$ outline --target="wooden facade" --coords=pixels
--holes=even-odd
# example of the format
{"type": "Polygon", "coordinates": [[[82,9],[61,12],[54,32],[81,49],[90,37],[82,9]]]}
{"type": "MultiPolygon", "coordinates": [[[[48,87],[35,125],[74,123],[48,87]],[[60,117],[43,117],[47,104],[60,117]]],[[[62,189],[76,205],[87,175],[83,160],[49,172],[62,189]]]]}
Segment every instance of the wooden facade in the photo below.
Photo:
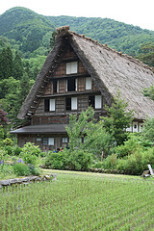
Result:
{"type": "Polygon", "coordinates": [[[65,128],[69,121],[69,115],[72,113],[79,114],[90,106],[94,107],[96,119],[105,114],[104,105],[110,105],[119,90],[122,98],[128,103],[128,110],[134,110],[134,121],[128,131],[141,131],[143,120],[148,117],[154,117],[154,102],[148,98],[144,97],[142,93],[144,88],[147,88],[153,84],[154,80],[154,75],[150,68],[142,63],[132,58],[112,50],[106,46],[90,39],[70,31],[68,27],[64,27],[57,30],[57,35],[54,48],[49,54],[39,74],[36,79],[35,83],[22,106],[18,116],[21,119],[28,119],[29,125],[18,129],[12,132],[18,136],[18,144],[22,146],[27,142],[32,142],[38,145],[44,150],[52,150],[69,145],[65,128]]]}
{"type": "MultiPolygon", "coordinates": [[[[84,110],[91,106],[95,109],[95,117],[97,118],[105,113],[103,106],[105,101],[98,88],[96,87],[94,82],[80,60],[75,53],[72,48],[68,45],[65,49],[57,66],[52,74],[48,76],[42,91],[41,94],[37,94],[37,104],[30,108],[33,110],[33,116],[31,116],[31,120],[30,124],[35,126],[39,125],[56,124],[68,124],[69,118],[70,113],[80,114],[84,110]]],[[[68,139],[66,133],[61,134],[57,134],[52,131],[51,134],[22,134],[18,133],[18,142],[19,146],[23,146],[26,142],[30,142],[34,143],[42,148],[42,150],[51,150],[56,149],[62,147],[66,147],[68,144],[68,139]]]]}

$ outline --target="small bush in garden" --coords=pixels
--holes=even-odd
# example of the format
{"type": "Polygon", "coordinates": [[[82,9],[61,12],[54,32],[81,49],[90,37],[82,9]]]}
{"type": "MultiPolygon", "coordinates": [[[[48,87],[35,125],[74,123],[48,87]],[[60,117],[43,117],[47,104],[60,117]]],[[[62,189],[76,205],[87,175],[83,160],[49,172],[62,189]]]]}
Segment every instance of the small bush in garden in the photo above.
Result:
{"type": "Polygon", "coordinates": [[[23,163],[15,163],[17,164],[13,165],[13,170],[15,175],[16,174],[18,176],[26,176],[30,175],[30,170],[28,166],[29,165],[27,165],[23,163]]]}
{"type": "Polygon", "coordinates": [[[31,175],[36,175],[34,176],[39,175],[40,175],[40,169],[35,167],[36,166],[30,164],[28,165],[29,169],[31,175]]]}
{"type": "Polygon", "coordinates": [[[41,155],[42,152],[40,148],[32,143],[28,142],[29,143],[26,143],[22,149],[21,153],[20,154],[20,155],[27,164],[31,164],[35,165],[37,160],[37,157],[41,155]]]}
{"type": "Polygon", "coordinates": [[[20,155],[20,154],[22,150],[22,148],[18,146],[14,146],[13,149],[13,155],[17,156],[20,155]]]}
{"type": "Polygon", "coordinates": [[[7,138],[2,141],[3,145],[9,146],[13,146],[13,140],[9,138],[7,138]]]}
{"type": "Polygon", "coordinates": [[[21,154],[25,153],[24,154],[26,153],[37,156],[40,156],[42,152],[40,148],[38,147],[40,146],[37,146],[30,142],[27,142],[22,149],[22,150],[21,154]]]}
{"type": "Polygon", "coordinates": [[[7,145],[9,146],[5,146],[4,148],[7,154],[7,155],[12,156],[14,155],[13,151],[14,147],[7,145]]]}
{"type": "Polygon", "coordinates": [[[144,170],[148,169],[147,165],[149,164],[154,165],[154,146],[153,148],[149,148],[148,150],[139,149],[133,154],[132,154],[125,159],[120,159],[118,160],[117,169],[121,170],[122,171],[126,174],[141,175],[144,170]]]}
{"type": "Polygon", "coordinates": [[[64,151],[56,153],[49,153],[47,159],[46,157],[45,166],[48,168],[62,169],[77,170],[88,170],[91,164],[93,159],[93,155],[82,150],[78,150],[72,151],[65,149],[64,151]]]}
{"type": "Polygon", "coordinates": [[[23,159],[26,164],[31,164],[35,165],[37,160],[37,157],[34,155],[29,154],[31,153],[25,153],[21,152],[21,155],[20,155],[23,159]]]}
{"type": "Polygon", "coordinates": [[[136,151],[137,149],[141,147],[141,143],[140,138],[138,135],[139,134],[129,134],[129,138],[128,140],[123,143],[125,144],[115,147],[112,151],[117,154],[117,156],[121,158],[122,157],[124,157],[130,155],[136,151]]]}
{"type": "Polygon", "coordinates": [[[64,151],[66,152],[66,164],[65,168],[67,169],[74,170],[82,170],[84,171],[89,169],[91,164],[92,164],[93,158],[93,154],[87,152],[83,150],[75,150],[71,152],[68,150],[64,151]]]}
{"type": "Polygon", "coordinates": [[[23,148],[21,148],[17,146],[13,146],[8,145],[4,146],[4,148],[7,154],[11,156],[14,156],[19,155],[22,149],[23,148]]]}
{"type": "Polygon", "coordinates": [[[118,158],[117,160],[117,155],[115,154],[111,154],[113,155],[108,156],[103,162],[102,164],[104,169],[116,169],[117,168],[118,158]]]}
{"type": "Polygon", "coordinates": [[[49,152],[45,162],[45,166],[46,168],[61,169],[65,169],[65,157],[64,152],[52,153],[54,152],[49,152]]]}

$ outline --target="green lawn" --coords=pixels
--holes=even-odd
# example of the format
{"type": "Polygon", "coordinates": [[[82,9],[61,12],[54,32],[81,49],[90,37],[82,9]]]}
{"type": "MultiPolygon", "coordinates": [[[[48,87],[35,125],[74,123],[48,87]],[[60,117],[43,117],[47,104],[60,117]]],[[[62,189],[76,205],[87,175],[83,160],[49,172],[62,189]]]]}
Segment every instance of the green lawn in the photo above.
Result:
{"type": "Polygon", "coordinates": [[[144,179],[140,177],[117,175],[64,171],[58,171],[44,170],[45,173],[56,172],[57,174],[57,180],[50,182],[33,183],[28,185],[13,186],[0,189],[0,230],[3,231],[84,231],[115,231],[128,231],[150,231],[154,230],[154,180],[144,179]]]}

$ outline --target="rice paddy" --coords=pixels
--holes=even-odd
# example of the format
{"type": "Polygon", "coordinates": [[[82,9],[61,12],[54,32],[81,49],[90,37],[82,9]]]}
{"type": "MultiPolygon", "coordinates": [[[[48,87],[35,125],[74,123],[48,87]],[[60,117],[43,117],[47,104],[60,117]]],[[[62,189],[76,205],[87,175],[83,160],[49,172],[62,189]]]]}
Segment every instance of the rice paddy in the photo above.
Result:
{"type": "Polygon", "coordinates": [[[52,182],[42,182],[25,185],[11,186],[0,189],[0,230],[3,231],[98,231],[131,231],[150,231],[154,230],[154,181],[141,179],[138,177],[134,178],[116,177],[112,176],[104,177],[106,175],[100,174],[87,174],[71,173],[72,172],[66,174],[62,173],[57,173],[57,180],[52,182]]]}

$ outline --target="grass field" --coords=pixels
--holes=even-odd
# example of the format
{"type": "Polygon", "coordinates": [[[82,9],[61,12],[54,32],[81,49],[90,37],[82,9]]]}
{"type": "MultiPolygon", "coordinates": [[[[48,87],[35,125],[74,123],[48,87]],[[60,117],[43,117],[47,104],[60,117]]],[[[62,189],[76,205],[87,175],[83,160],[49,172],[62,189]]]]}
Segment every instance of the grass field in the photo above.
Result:
{"type": "Polygon", "coordinates": [[[137,231],[150,231],[154,230],[154,181],[141,179],[140,177],[134,177],[89,173],[71,172],[57,171],[57,180],[53,182],[46,182],[34,183],[27,185],[13,186],[4,188],[0,190],[0,230],[3,231],[98,231],[126,231],[130,230],[137,231]]]}

